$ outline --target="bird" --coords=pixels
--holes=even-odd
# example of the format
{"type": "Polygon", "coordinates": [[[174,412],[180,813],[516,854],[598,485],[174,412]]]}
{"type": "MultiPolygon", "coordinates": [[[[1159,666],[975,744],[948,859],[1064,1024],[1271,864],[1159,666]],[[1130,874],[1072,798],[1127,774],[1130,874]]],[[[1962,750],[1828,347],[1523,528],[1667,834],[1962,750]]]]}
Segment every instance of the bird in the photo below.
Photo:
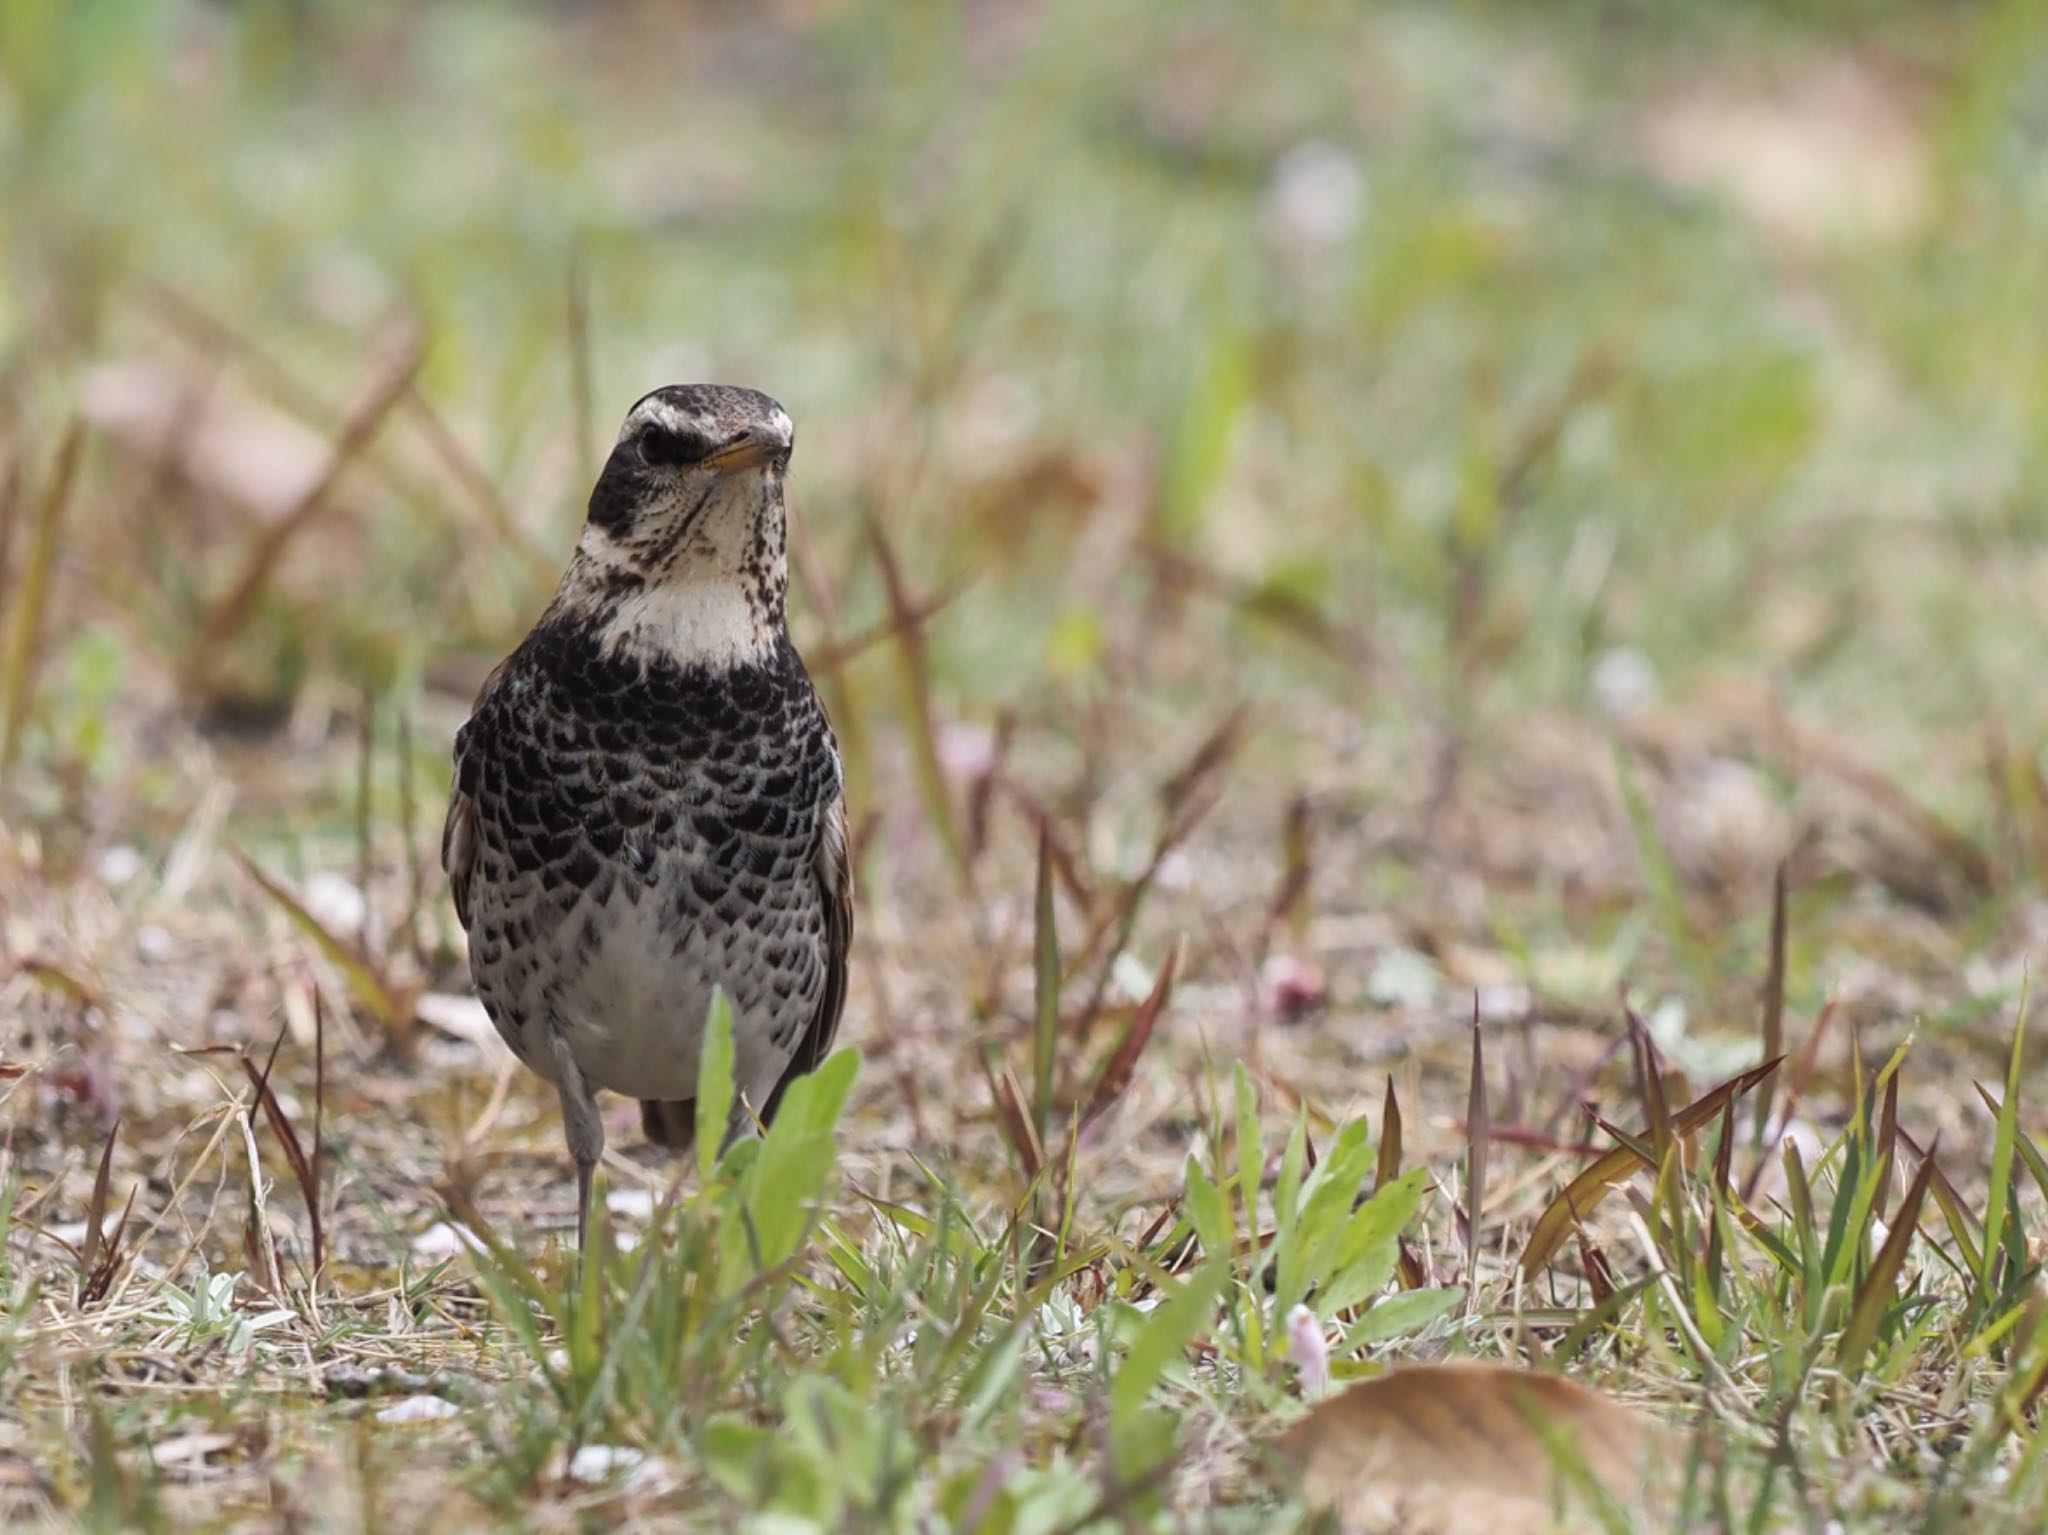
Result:
{"type": "Polygon", "coordinates": [[[516,1058],[555,1088],[576,1176],[578,1250],[587,1248],[592,1178],[606,1141],[597,1090],[637,1097],[647,1139],[677,1152],[692,1145],[700,1051],[714,994],[722,990],[732,1010],[734,1102],[727,1140],[771,1122],[789,1085],[828,1056],[844,1009],[853,906],[843,765],[832,728],[788,628],[785,481],[795,438],[790,416],[774,398],[749,388],[705,384],[658,387],[633,404],[591,492],[579,541],[551,601],[524,639],[488,676],[454,744],[454,776],[441,849],[479,1000],[516,1058]]]}

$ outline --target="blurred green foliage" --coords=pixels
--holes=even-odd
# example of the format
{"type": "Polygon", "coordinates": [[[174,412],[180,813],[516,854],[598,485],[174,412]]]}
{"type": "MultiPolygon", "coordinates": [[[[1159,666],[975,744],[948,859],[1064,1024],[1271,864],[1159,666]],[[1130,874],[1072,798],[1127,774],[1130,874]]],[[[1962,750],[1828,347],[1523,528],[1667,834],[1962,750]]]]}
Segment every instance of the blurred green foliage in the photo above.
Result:
{"type": "MultiPolygon", "coordinates": [[[[878,608],[856,530],[871,515],[905,546],[920,582],[966,571],[998,599],[938,631],[938,681],[954,708],[1071,672],[1093,647],[1067,586],[1104,475],[1126,468],[1156,536],[1364,623],[1435,686],[1471,688],[1448,627],[1480,628],[1494,703],[1577,698],[1600,649],[1639,648],[1674,691],[1714,669],[1765,670],[1912,769],[1928,741],[1997,709],[2029,744],[2043,731],[2027,634],[2048,457],[2048,374],[2032,323],[2048,306],[2039,5],[1888,9],[1883,26],[1842,12],[1644,6],[1247,9],[1149,4],[666,6],[203,5],[19,0],[0,16],[7,275],[0,352],[39,421],[59,417],[84,367],[135,348],[155,283],[197,302],[339,401],[363,371],[366,333],[401,312],[428,338],[424,386],[547,552],[564,550],[608,423],[647,385],[681,375],[741,378],[778,392],[801,423],[798,488],[854,621],[878,608]],[[1658,122],[1699,92],[1777,83],[1789,141],[1837,137],[1826,69],[1848,59],[1912,136],[1911,215],[1879,231],[1795,239],[1657,171],[1658,122]],[[572,443],[571,274],[589,303],[592,441],[572,443]],[[1556,407],[1555,440],[1503,491],[1532,425],[1556,407]],[[1045,495],[1048,464],[1079,465],[1078,512],[1045,495]],[[1481,604],[1459,611],[1456,590],[1483,566],[1481,604]],[[1605,379],[1573,399],[1570,382],[1598,356],[1605,379]]],[[[338,576],[329,622],[398,649],[402,677],[447,643],[502,644],[541,599],[531,569],[438,507],[382,493],[361,564],[338,576]]],[[[1315,678],[1294,648],[1246,654],[1244,685],[1315,678]]],[[[347,633],[299,642],[314,668],[356,669],[347,633]]],[[[1088,604],[1142,600],[1137,570],[1088,587],[1088,604]]]]}

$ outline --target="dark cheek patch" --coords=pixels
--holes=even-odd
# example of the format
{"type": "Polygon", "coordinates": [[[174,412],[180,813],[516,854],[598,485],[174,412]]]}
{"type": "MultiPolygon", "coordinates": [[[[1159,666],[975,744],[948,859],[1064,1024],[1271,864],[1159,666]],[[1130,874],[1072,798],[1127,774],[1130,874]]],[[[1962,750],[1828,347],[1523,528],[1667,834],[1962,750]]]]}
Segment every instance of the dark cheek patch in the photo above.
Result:
{"type": "Polygon", "coordinates": [[[616,537],[624,533],[634,521],[636,509],[646,495],[641,474],[628,458],[629,448],[614,449],[592,492],[586,513],[591,524],[616,537]]]}

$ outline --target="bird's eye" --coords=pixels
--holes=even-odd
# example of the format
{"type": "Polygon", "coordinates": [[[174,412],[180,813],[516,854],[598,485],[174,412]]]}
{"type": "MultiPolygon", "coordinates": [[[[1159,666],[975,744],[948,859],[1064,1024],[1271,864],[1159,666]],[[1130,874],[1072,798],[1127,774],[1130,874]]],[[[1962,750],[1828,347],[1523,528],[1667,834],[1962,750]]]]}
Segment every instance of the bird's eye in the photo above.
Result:
{"type": "Polygon", "coordinates": [[[691,463],[704,456],[704,444],[696,435],[673,430],[657,424],[651,424],[639,436],[639,450],[642,460],[650,466],[674,467],[691,463]]]}

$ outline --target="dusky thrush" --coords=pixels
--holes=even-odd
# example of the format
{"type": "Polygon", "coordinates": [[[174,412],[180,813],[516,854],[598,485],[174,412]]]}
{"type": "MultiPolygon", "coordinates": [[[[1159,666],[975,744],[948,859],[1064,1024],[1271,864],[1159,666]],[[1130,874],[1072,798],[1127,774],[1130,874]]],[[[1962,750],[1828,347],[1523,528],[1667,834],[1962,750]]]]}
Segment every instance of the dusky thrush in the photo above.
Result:
{"type": "Polygon", "coordinates": [[[773,1118],[784,1089],[829,1052],[843,1007],[852,911],[842,771],[833,733],[787,629],[784,480],[794,440],[791,419],[776,401],[750,389],[696,385],[660,388],[634,404],[593,490],[579,544],[550,604],[523,642],[491,673],[455,743],[455,776],[442,847],[480,1001],[517,1058],[556,1087],[578,1178],[578,1245],[586,1238],[591,1180],[605,1141],[594,1088],[639,1098],[647,1137],[675,1150],[691,1144],[701,1038],[716,987],[732,1006],[736,1103],[730,1133],[773,1118]]]}

